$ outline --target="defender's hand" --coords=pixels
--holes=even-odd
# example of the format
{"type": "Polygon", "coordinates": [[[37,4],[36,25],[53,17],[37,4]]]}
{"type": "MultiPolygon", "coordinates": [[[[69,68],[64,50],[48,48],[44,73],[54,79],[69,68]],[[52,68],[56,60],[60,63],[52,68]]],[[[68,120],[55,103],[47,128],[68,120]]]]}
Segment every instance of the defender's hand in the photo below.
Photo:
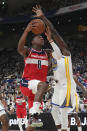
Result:
{"type": "Polygon", "coordinates": [[[44,15],[44,14],[42,10],[40,5],[36,5],[36,7],[33,7],[32,11],[37,15],[34,17],[40,17],[44,15]]]}

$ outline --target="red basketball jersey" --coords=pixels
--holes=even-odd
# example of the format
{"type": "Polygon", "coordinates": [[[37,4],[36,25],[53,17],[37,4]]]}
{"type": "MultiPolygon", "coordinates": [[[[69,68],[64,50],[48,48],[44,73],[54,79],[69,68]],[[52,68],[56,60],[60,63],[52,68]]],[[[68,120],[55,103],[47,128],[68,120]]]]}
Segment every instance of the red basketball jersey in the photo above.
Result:
{"type": "Polygon", "coordinates": [[[29,80],[39,80],[45,82],[47,77],[48,67],[48,58],[47,54],[44,50],[38,51],[37,51],[33,49],[31,49],[29,53],[28,58],[27,56],[24,60],[25,65],[23,75],[22,77],[25,78],[29,80]]]}
{"type": "Polygon", "coordinates": [[[16,108],[26,108],[26,102],[23,96],[18,96],[16,99],[16,108]]]}

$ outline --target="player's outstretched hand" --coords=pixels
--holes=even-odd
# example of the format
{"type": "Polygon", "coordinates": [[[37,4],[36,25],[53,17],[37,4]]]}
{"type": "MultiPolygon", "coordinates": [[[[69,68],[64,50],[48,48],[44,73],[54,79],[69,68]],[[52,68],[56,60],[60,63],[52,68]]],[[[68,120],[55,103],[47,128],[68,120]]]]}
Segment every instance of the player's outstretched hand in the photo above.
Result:
{"type": "Polygon", "coordinates": [[[36,5],[36,7],[33,7],[32,11],[36,14],[34,17],[40,17],[44,15],[43,11],[42,10],[40,5],[36,5]]]}

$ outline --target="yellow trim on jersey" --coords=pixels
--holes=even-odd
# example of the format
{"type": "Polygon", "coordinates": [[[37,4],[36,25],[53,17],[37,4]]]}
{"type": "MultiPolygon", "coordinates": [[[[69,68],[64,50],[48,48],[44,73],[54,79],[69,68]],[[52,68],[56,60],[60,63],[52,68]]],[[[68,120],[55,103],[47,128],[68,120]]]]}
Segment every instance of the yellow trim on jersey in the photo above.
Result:
{"type": "MultiPolygon", "coordinates": [[[[67,59],[65,57],[65,64],[66,74],[66,78],[68,78],[67,73],[68,75],[67,70],[67,59]]],[[[66,101],[67,104],[68,96],[68,88],[67,90],[66,101]]],[[[68,81],[67,83],[67,89],[68,87],[68,81]]]]}
{"type": "Polygon", "coordinates": [[[78,107],[78,97],[77,93],[75,93],[76,101],[76,112],[80,111],[79,110],[78,107]]]}
{"type": "Polygon", "coordinates": [[[68,75],[69,87],[69,92],[68,105],[69,105],[70,98],[71,94],[71,82],[69,69],[69,59],[67,57],[68,67],[68,75]]]}
{"type": "Polygon", "coordinates": [[[65,67],[66,73],[67,85],[67,89],[66,102],[66,106],[69,106],[70,99],[71,91],[71,83],[69,69],[69,59],[65,57],[65,67]]]}

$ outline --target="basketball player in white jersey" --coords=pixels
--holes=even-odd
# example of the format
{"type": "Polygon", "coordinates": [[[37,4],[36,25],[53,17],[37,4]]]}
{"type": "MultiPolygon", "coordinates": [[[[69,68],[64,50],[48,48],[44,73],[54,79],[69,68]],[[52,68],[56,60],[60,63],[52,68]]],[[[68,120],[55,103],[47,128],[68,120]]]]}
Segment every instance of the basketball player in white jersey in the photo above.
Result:
{"type": "Polygon", "coordinates": [[[33,10],[37,15],[37,16],[41,17],[43,21],[44,21],[46,25],[50,26],[50,30],[48,27],[46,34],[48,40],[53,48],[54,51],[52,55],[53,55],[53,56],[57,61],[58,68],[57,69],[54,73],[54,76],[57,81],[58,79],[58,83],[56,84],[54,93],[52,101],[53,101],[53,107],[52,111],[53,117],[55,121],[55,124],[58,125],[59,125],[58,121],[59,115],[57,119],[57,106],[60,106],[61,110],[61,117],[62,131],[67,131],[68,125],[68,116],[69,108],[71,108],[73,107],[75,102],[74,98],[76,90],[76,85],[73,79],[72,69],[71,56],[69,51],[63,40],[61,38],[57,32],[54,28],[46,18],[43,14],[43,13],[40,7],[36,6],[36,8],[33,8],[33,10]],[[55,43],[52,39],[53,36],[53,38],[56,42],[56,45],[55,43]],[[51,33],[50,31],[51,28],[51,33]],[[73,99],[73,104],[72,102],[73,99]]]}
{"type": "MultiPolygon", "coordinates": [[[[72,68],[71,58],[70,56],[66,56],[62,55],[60,50],[58,49],[53,40],[49,41],[50,42],[54,50],[53,56],[57,61],[57,66],[55,71],[54,72],[54,76],[56,80],[57,78],[58,82],[58,84],[57,82],[54,90],[54,94],[52,99],[53,103],[52,104],[54,105],[52,110],[52,114],[54,119],[57,124],[55,125],[61,124],[61,129],[62,129],[66,126],[63,126],[66,122],[67,127],[66,127],[67,131],[71,129],[68,128],[68,122],[66,117],[65,123],[63,120],[66,114],[67,113],[71,112],[71,111],[75,110],[77,112],[74,115],[75,118],[77,123],[78,129],[78,131],[82,131],[80,120],[77,113],[78,112],[79,104],[79,98],[77,93],[76,92],[76,84],[80,86],[83,91],[83,92],[86,98],[87,96],[87,92],[83,85],[79,83],[79,81],[75,78],[77,77],[73,77],[73,73],[72,68]],[[59,112],[58,113],[60,117],[57,116],[55,112],[59,112]],[[66,83],[67,81],[67,86],[67,92],[66,92],[65,87],[66,89],[66,83]],[[66,98],[68,97],[67,95],[71,95],[69,97],[71,98],[66,98]],[[67,106],[67,101],[69,101],[68,105],[67,106]],[[62,59],[65,59],[65,62],[63,62],[64,60],[62,59]],[[64,76],[64,74],[66,74],[65,78],[64,76]],[[62,81],[64,80],[62,79],[65,79],[66,77],[66,80],[62,81]],[[61,109],[61,107],[63,108],[65,109],[61,109]],[[56,51],[57,49],[58,51],[58,52],[56,51]],[[68,107],[72,106],[71,107],[71,108],[68,107]],[[66,70],[63,69],[65,68],[66,70]],[[57,108],[59,107],[60,109],[57,108]],[[65,113],[63,112],[66,111],[65,113]],[[58,53],[58,57],[57,55],[58,53]],[[67,65],[67,69],[66,67],[67,65]],[[61,75],[61,79],[60,77],[61,75]],[[65,81],[66,81],[65,83],[64,81],[65,81]],[[63,102],[62,100],[63,100],[64,100],[63,102]],[[62,102],[61,104],[61,100],[62,102]],[[65,95],[66,93],[66,96],[65,95]],[[63,121],[63,124],[62,122],[63,121]],[[68,92],[68,94],[67,93],[68,92]]],[[[48,40],[50,39],[49,34],[51,33],[49,27],[46,34],[48,38],[48,40]]],[[[60,127],[59,125],[58,127],[60,127]]]]}
{"type": "Polygon", "coordinates": [[[4,131],[8,131],[9,129],[8,122],[8,118],[6,114],[5,109],[3,104],[5,103],[3,100],[2,96],[0,94],[0,122],[2,122],[2,129],[0,130],[4,131]]]}
{"type": "Polygon", "coordinates": [[[59,125],[58,120],[59,116],[57,116],[57,107],[58,105],[61,109],[61,125],[62,131],[67,131],[68,125],[68,115],[69,109],[73,107],[75,103],[75,99],[76,85],[73,79],[72,68],[71,56],[66,44],[64,42],[61,38],[57,32],[51,24],[46,18],[43,14],[43,13],[40,7],[36,6],[36,8],[33,8],[33,11],[38,15],[36,16],[40,16],[45,23],[46,25],[50,27],[50,29],[48,27],[47,30],[46,35],[49,42],[53,48],[54,52],[52,53],[53,57],[57,60],[57,63],[58,67],[54,73],[54,76],[57,81],[58,79],[58,83],[56,84],[54,94],[52,99],[53,105],[52,114],[55,121],[55,124],[58,125],[59,125]],[[56,45],[54,41],[54,39],[56,41],[56,45]],[[51,31],[49,30],[51,29],[51,31]],[[53,36],[53,40],[52,38],[53,36]]]}
{"type": "Polygon", "coordinates": [[[72,109],[74,109],[76,105],[76,95],[75,97],[76,90],[76,86],[75,82],[73,78],[72,64],[70,51],[69,50],[67,46],[56,30],[47,18],[44,16],[43,11],[42,11],[40,6],[37,6],[33,8],[33,12],[37,13],[36,14],[36,17],[40,17],[48,27],[46,33],[45,33],[49,42],[53,48],[54,52],[52,54],[54,58],[57,62],[57,66],[58,66],[54,72],[54,76],[55,78],[58,82],[55,87],[54,94],[52,100],[53,105],[52,112],[53,117],[56,125],[60,125],[61,123],[61,130],[63,131],[67,131],[68,129],[68,112],[70,112],[72,107],[72,109]],[[61,121],[59,118],[61,112],[61,121]],[[60,111],[59,113],[58,107],[60,107],[60,111]]]}

